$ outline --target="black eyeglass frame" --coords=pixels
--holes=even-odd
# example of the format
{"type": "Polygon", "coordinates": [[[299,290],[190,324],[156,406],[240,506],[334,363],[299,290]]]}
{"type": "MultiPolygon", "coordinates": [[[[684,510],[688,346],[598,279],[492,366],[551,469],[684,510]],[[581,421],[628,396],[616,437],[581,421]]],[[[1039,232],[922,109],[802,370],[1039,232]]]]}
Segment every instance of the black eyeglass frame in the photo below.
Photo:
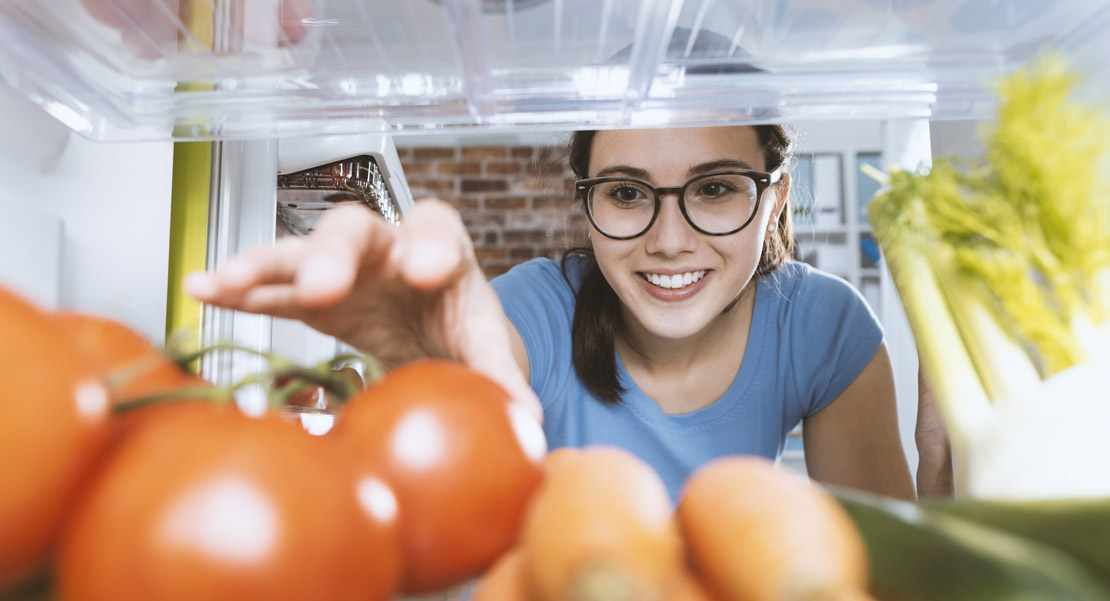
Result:
{"type": "Polygon", "coordinates": [[[750,224],[758,212],[763,193],[770,187],[780,181],[782,172],[782,165],[770,172],[747,170],[731,170],[711,172],[695,176],[681,186],[669,187],[655,187],[649,182],[637,178],[627,177],[605,177],[580,179],[575,182],[575,194],[584,204],[588,219],[595,229],[608,238],[616,240],[627,240],[636,238],[648,232],[658,217],[661,209],[661,196],[665,194],[677,194],[681,214],[690,226],[700,233],[712,236],[725,236],[734,234],[742,230],[750,224]],[[710,232],[699,227],[691,219],[686,209],[685,191],[693,183],[702,179],[722,175],[741,175],[752,179],[756,185],[756,203],[749,218],[737,228],[727,232],[710,232]],[[589,190],[599,184],[619,181],[627,181],[637,183],[652,191],[654,198],[654,211],[651,219],[641,232],[627,236],[616,236],[608,233],[596,223],[589,205],[589,190]]]}

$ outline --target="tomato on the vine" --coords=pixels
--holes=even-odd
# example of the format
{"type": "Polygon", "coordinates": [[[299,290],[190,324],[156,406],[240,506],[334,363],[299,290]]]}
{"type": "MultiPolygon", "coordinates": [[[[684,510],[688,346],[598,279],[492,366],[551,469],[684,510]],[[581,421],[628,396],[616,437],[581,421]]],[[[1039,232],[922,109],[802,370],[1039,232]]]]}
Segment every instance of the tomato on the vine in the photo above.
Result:
{"type": "Polygon", "coordinates": [[[122,443],[75,513],[62,544],[56,574],[59,598],[64,601],[117,601],[124,598],[151,601],[241,601],[249,599],[292,601],[331,599],[342,601],[387,601],[395,592],[401,572],[397,525],[397,503],[388,484],[368,471],[357,469],[330,439],[312,436],[272,415],[250,419],[231,407],[199,406],[139,431],[122,443]]]}
{"type": "Polygon", "coordinates": [[[50,555],[75,494],[101,452],[107,429],[108,395],[93,370],[46,312],[11,292],[0,288],[0,361],[4,371],[0,383],[0,571],[0,591],[35,575],[50,555]]]}
{"type": "Polygon", "coordinates": [[[487,377],[458,363],[441,360],[422,360],[396,368],[349,401],[337,419],[333,433],[357,461],[380,471],[396,491],[401,507],[405,570],[404,591],[420,593],[440,590],[478,575],[515,542],[527,501],[540,480],[546,444],[540,423],[513,403],[507,392],[487,377]]]}
{"type": "Polygon", "coordinates": [[[213,387],[201,377],[183,370],[142,334],[123,322],[103,316],[79,312],[61,311],[53,315],[55,321],[70,338],[73,344],[95,367],[107,386],[113,406],[156,395],[170,395],[173,402],[158,402],[113,416],[113,439],[118,439],[150,422],[180,410],[180,401],[211,402],[211,398],[199,398],[190,393],[200,390],[212,391],[213,387]],[[178,397],[172,395],[180,390],[178,397]]]}
{"type": "Polygon", "coordinates": [[[158,349],[142,334],[125,323],[104,316],[72,311],[60,311],[54,314],[54,319],[71,338],[78,351],[84,353],[105,376],[114,376],[121,381],[111,389],[114,400],[127,400],[171,390],[189,381],[188,374],[184,372],[158,349]]]}

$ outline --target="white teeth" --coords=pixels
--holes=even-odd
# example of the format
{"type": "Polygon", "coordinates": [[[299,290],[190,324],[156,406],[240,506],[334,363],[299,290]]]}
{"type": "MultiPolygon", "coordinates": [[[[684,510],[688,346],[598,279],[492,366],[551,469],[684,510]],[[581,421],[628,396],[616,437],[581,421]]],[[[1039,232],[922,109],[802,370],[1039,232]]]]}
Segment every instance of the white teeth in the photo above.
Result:
{"type": "Polygon", "coordinates": [[[706,274],[705,269],[693,272],[687,272],[682,274],[666,275],[643,273],[644,277],[653,284],[668,289],[676,289],[685,287],[701,279],[706,274]]]}

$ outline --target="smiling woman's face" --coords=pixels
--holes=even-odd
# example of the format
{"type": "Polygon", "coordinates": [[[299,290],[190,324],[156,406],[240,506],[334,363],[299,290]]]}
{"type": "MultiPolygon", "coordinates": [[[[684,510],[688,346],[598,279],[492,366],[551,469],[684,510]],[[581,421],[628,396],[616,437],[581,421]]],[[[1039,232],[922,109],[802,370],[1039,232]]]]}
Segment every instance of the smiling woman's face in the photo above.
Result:
{"type": "MultiPolygon", "coordinates": [[[[708,236],[693,229],[680,212],[677,195],[664,195],[657,220],[645,234],[630,240],[612,240],[593,230],[591,235],[596,258],[605,277],[621,301],[625,316],[655,336],[678,340],[701,332],[730,305],[750,282],[758,266],[769,222],[774,223],[781,209],[777,185],[765,191],[756,216],[744,230],[727,236],[708,236]],[[665,288],[662,276],[675,283],[665,288]],[[674,276],[683,278],[679,288],[674,276]]],[[[728,127],[601,131],[594,136],[589,163],[589,176],[627,176],[645,180],[657,187],[681,186],[697,174],[726,169],[768,170],[754,130],[748,126],[728,127]]]]}

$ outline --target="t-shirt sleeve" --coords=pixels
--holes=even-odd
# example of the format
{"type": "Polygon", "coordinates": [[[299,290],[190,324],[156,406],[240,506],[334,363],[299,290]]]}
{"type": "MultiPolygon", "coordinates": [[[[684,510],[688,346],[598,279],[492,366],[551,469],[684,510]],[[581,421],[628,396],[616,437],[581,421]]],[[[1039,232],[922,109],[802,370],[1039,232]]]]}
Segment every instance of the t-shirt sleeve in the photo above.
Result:
{"type": "Polygon", "coordinates": [[[808,416],[818,412],[838,397],[854,381],[875,355],[884,339],[882,326],[860,293],[844,280],[807,267],[791,300],[789,336],[789,345],[797,391],[798,415],[808,416]]]}
{"type": "Polygon", "coordinates": [[[546,259],[535,259],[516,266],[507,272],[491,280],[491,284],[498,295],[504,311],[521,336],[527,350],[531,386],[537,393],[546,409],[554,395],[544,394],[545,388],[554,385],[549,381],[558,357],[571,352],[571,326],[574,302],[573,292],[563,276],[559,262],[546,259]]]}

